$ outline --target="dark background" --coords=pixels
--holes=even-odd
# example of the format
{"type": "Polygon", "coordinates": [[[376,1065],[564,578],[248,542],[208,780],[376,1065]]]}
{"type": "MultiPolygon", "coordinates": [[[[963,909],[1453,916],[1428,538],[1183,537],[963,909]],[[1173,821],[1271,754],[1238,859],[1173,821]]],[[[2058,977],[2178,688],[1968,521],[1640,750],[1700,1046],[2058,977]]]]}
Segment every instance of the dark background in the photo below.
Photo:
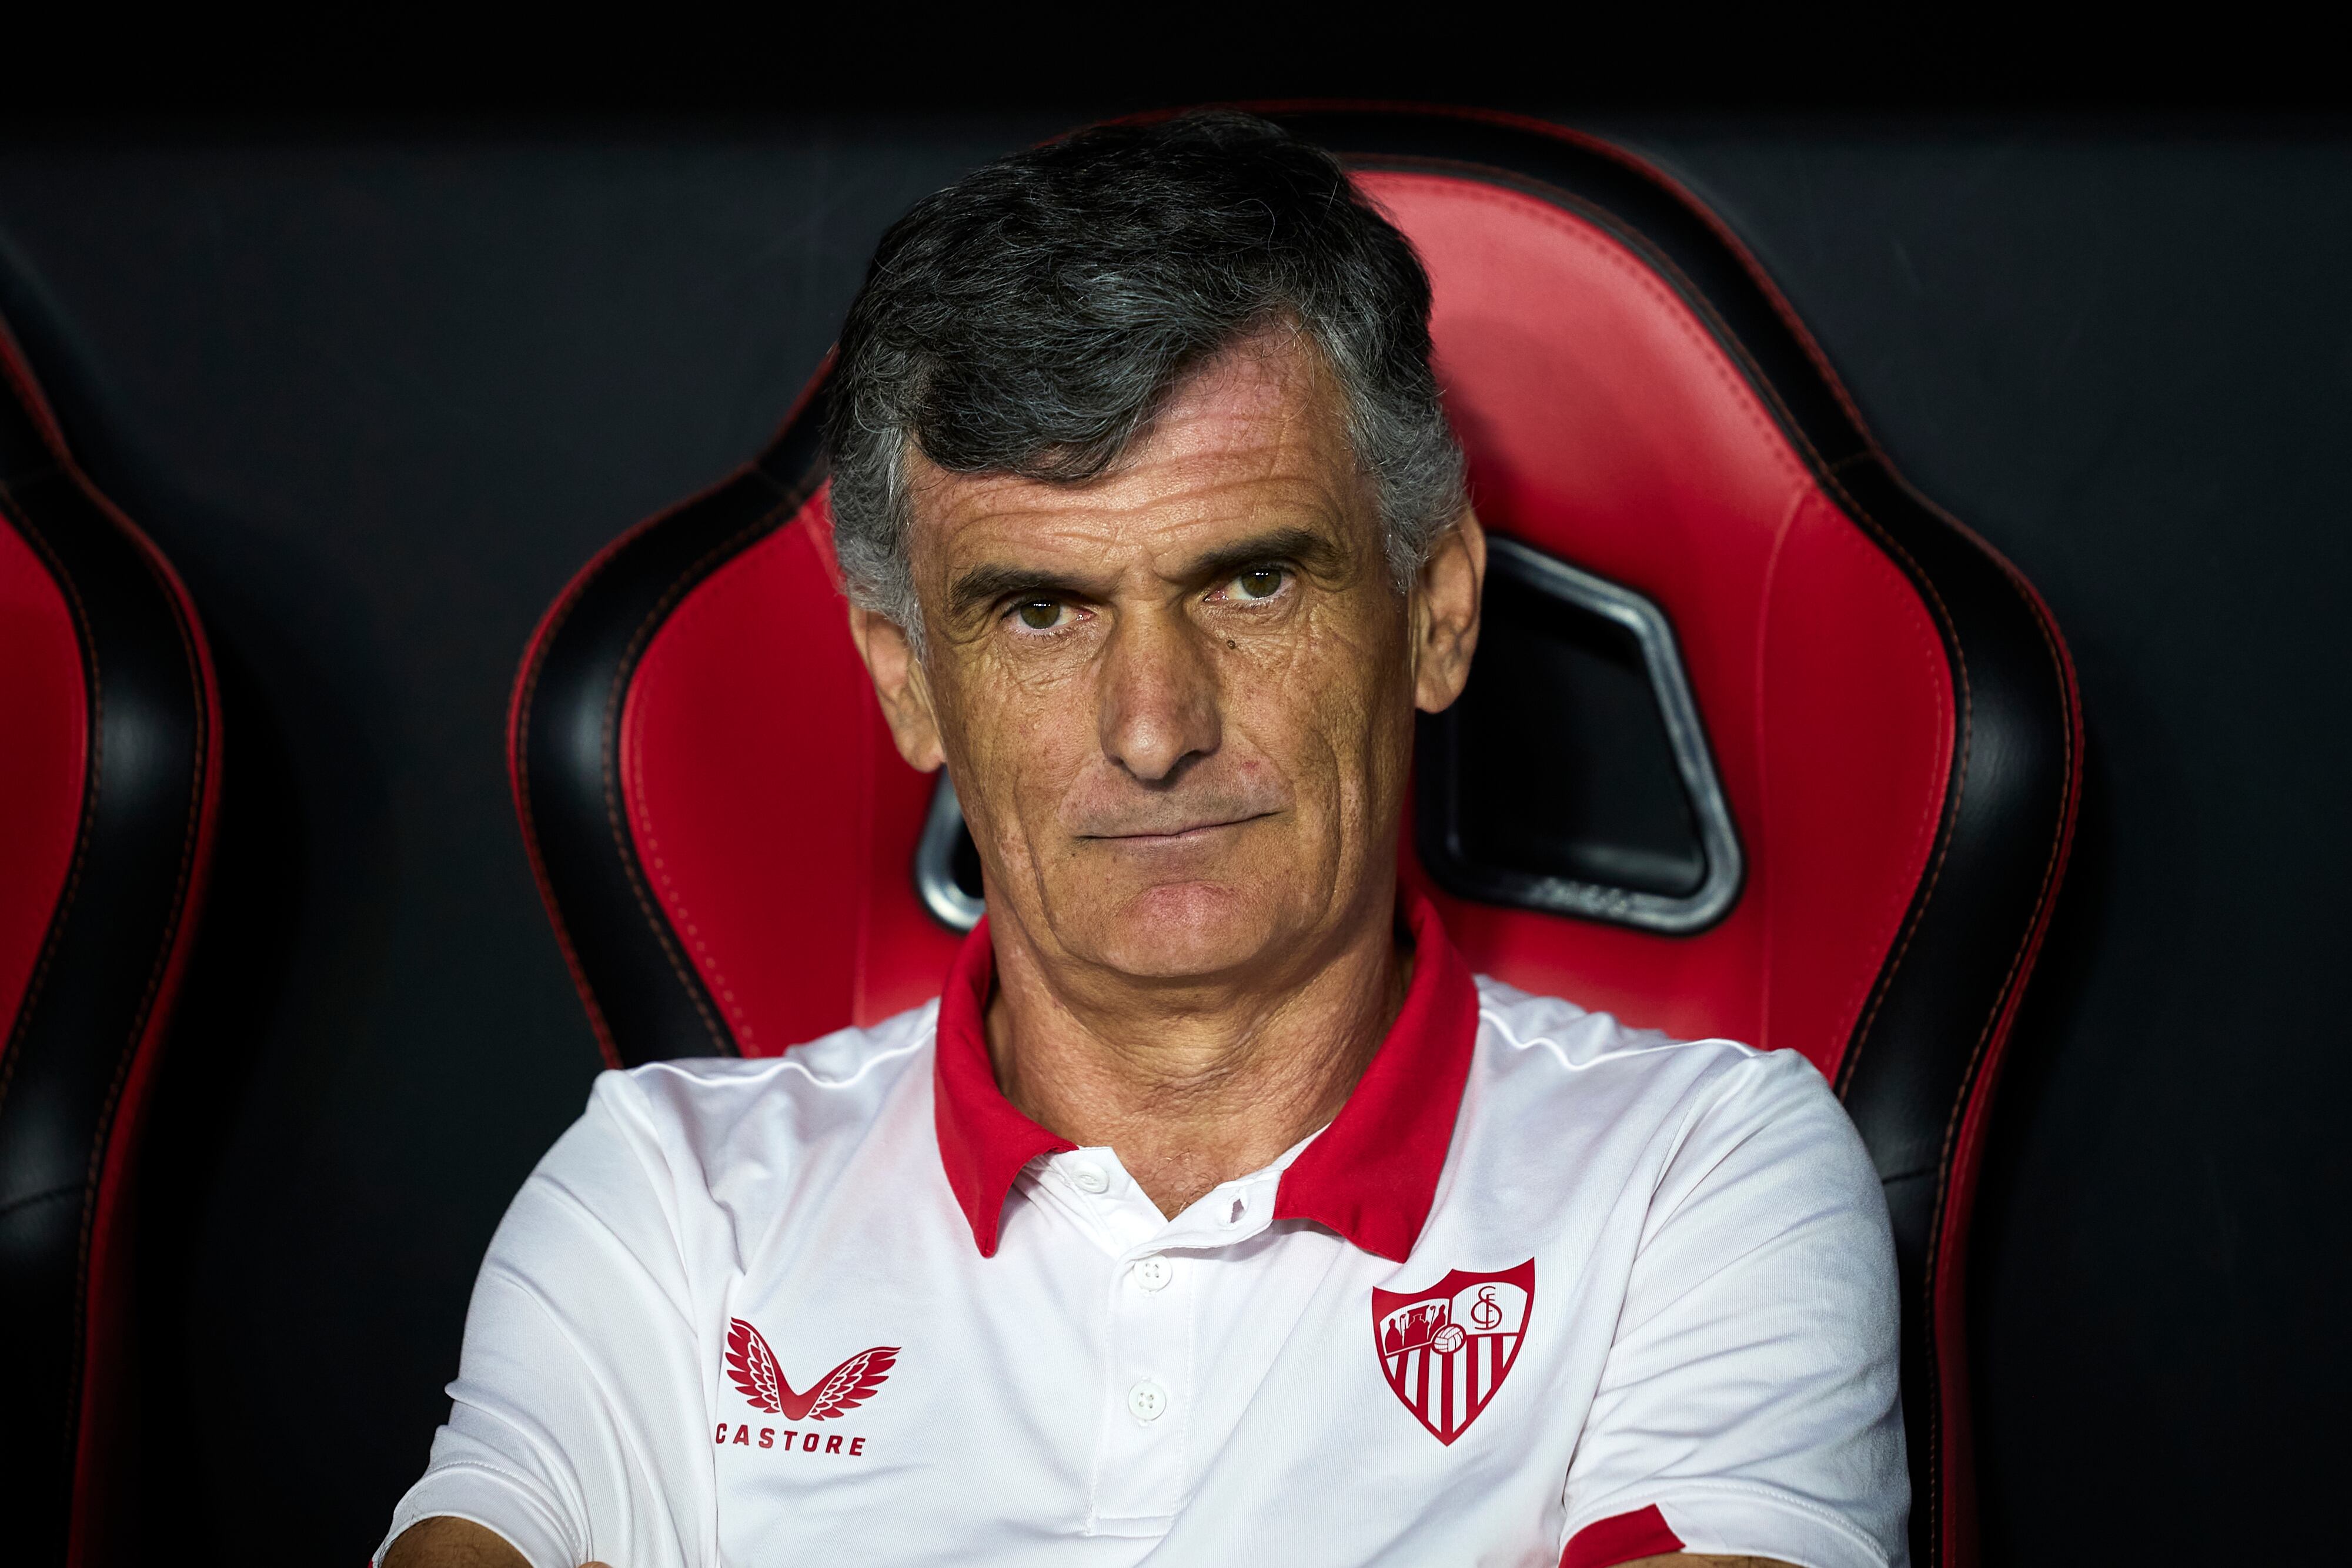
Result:
{"type": "MultiPolygon", "coordinates": [[[[534,620],[586,557],[630,522],[721,475],[756,448],[822,354],[878,230],[920,193],[1078,117],[1060,112],[883,119],[11,127],[0,135],[0,294],[89,467],[175,559],[205,612],[228,687],[227,842],[197,977],[163,1087],[150,1239],[152,1517],[176,1561],[356,1563],[373,1543],[445,1409],[472,1270],[509,1193],[582,1103],[598,1056],[531,886],[501,767],[507,687],[534,620]]],[[[1995,1564],[2217,1558],[2296,1542],[2344,1470],[2352,1168],[2341,1134],[2352,1082],[2336,964],[2347,934],[2352,663],[2343,651],[2352,416],[2352,125],[2230,117],[1645,115],[1560,116],[1621,137],[1690,182],[1748,240],[1807,318],[1901,467],[2020,565],[2049,599],[2079,661],[2091,747],[2076,864],[2003,1088],[1975,1249],[1977,1386],[1987,1560],[1995,1564]]]]}

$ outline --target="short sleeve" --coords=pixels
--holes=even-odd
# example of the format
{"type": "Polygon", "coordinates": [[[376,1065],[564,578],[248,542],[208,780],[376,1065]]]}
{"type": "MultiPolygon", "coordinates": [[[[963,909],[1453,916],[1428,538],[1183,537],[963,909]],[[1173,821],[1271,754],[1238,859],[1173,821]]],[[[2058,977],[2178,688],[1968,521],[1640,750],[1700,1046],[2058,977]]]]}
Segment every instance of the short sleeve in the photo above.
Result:
{"type": "Polygon", "coordinates": [[[1611,1353],[1566,1482],[1565,1564],[1595,1568],[1663,1550],[1768,1556],[1811,1568],[1902,1568],[1909,1499],[1898,1386],[1898,1296],[1891,1235],[1881,1188],[1855,1129],[1816,1071],[1792,1051],[1745,1058],[1685,1129],[1655,1191],[1611,1353]]]}
{"type": "Polygon", "coordinates": [[[464,1517],[499,1533],[536,1568],[572,1568],[594,1559],[635,1568],[677,1568],[715,1560],[712,1470],[676,1187],[645,1093],[627,1075],[609,1071],[598,1078],[586,1112],[543,1158],[509,1207],[486,1255],[469,1307],[450,1419],[436,1433],[426,1474],[401,1499],[376,1560],[406,1528],[431,1516],[464,1517]]]}

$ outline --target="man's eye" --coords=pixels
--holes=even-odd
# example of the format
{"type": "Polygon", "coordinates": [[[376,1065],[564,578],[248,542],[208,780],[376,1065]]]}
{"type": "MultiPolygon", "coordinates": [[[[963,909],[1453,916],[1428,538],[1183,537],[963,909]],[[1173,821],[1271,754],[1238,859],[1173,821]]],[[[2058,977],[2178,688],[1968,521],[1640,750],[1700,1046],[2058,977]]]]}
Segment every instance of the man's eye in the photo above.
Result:
{"type": "Polygon", "coordinates": [[[1265,567],[1244,571],[1233,580],[1231,586],[1238,598],[1248,601],[1267,599],[1277,593],[1285,582],[1287,573],[1283,568],[1265,567]]]}
{"type": "Polygon", "coordinates": [[[1051,630],[1061,622],[1066,608],[1057,601],[1037,600],[1024,602],[1015,607],[1015,613],[1024,626],[1036,631],[1051,630]]]}

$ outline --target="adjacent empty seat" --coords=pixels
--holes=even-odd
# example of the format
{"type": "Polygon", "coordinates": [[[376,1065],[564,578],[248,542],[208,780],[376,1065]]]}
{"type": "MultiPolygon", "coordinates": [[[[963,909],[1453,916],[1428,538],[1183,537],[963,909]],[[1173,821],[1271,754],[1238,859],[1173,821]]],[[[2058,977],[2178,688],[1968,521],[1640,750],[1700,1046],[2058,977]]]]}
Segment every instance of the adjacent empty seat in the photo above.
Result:
{"type": "Polygon", "coordinates": [[[11,1562],[87,1564],[123,1560],[110,1532],[141,1503],[131,1485],[132,1190],[143,1104],[187,954],[212,844],[219,769],[216,688],[201,627],[184,589],[155,548],[79,474],[14,340],[0,328],[0,1500],[11,1562]]]}

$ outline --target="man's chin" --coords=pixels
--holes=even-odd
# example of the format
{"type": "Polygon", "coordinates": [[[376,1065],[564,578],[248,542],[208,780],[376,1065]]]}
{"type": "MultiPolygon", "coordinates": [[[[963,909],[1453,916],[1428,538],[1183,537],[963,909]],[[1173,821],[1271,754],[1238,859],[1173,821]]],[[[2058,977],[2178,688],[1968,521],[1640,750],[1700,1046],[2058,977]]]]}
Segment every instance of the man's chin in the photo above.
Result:
{"type": "Polygon", "coordinates": [[[1189,881],[1150,885],[1121,897],[1073,901],[1080,918],[1056,920],[1057,936],[1071,953],[1126,975],[1150,979],[1204,977],[1249,969],[1275,956],[1294,934],[1270,888],[1261,882],[1189,881]]]}

